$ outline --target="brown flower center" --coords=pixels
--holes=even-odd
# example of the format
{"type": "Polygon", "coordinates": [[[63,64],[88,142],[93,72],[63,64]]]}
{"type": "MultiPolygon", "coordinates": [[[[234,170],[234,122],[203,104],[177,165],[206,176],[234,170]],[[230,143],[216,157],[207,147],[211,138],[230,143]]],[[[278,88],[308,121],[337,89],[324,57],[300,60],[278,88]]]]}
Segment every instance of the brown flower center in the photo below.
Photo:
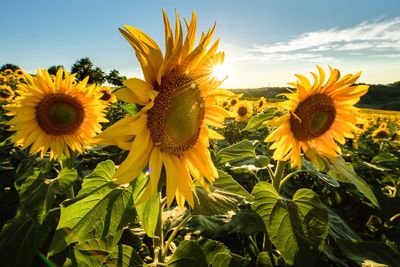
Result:
{"type": "Polygon", "coordinates": [[[290,124],[291,130],[295,138],[300,141],[310,140],[319,136],[326,132],[330,128],[334,121],[336,116],[336,111],[334,103],[332,99],[328,96],[324,94],[316,94],[310,96],[305,99],[299,104],[294,112],[291,116],[290,120],[290,124]]]}
{"type": "Polygon", "coordinates": [[[10,98],[12,94],[11,93],[8,89],[4,88],[0,88],[0,98],[6,100],[10,98]]]}
{"type": "Polygon", "coordinates": [[[105,90],[102,90],[101,93],[103,94],[101,98],[100,99],[104,101],[106,101],[110,100],[111,96],[111,94],[105,90]]]}
{"type": "Polygon", "coordinates": [[[248,112],[247,108],[242,106],[243,107],[239,107],[237,112],[240,117],[242,117],[246,116],[248,112]]]}
{"type": "Polygon", "coordinates": [[[42,130],[49,134],[56,135],[62,135],[71,134],[75,132],[83,122],[85,113],[81,102],[77,99],[71,96],[57,93],[45,96],[38,104],[36,110],[36,118],[38,123],[42,130]]]}
{"type": "Polygon", "coordinates": [[[154,88],[159,92],[154,101],[154,106],[148,111],[148,128],[150,129],[151,137],[155,145],[159,147],[163,152],[173,153],[178,155],[189,149],[196,143],[200,133],[201,125],[203,121],[205,111],[204,106],[204,101],[200,94],[198,86],[194,80],[187,75],[175,70],[161,79],[161,84],[154,88]]]}

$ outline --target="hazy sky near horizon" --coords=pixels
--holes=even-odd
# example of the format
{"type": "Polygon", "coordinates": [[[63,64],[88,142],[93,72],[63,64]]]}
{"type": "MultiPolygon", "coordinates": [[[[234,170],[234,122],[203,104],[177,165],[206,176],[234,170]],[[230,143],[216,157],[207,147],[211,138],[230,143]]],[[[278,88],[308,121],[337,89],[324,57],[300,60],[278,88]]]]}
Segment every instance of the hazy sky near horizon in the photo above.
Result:
{"type": "Polygon", "coordinates": [[[226,88],[247,88],[269,86],[281,86],[295,80],[294,73],[308,74],[318,64],[325,68],[329,65],[350,73],[363,72],[359,81],[369,83],[388,83],[400,80],[400,0],[341,0],[331,1],[309,0],[197,0],[163,0],[149,1],[118,0],[114,1],[98,0],[43,0],[31,1],[27,0],[7,1],[2,0],[0,22],[1,27],[0,64],[11,63],[18,65],[28,72],[34,72],[36,68],[47,68],[53,65],[64,65],[68,70],[77,59],[88,56],[95,65],[106,71],[116,69],[128,77],[143,77],[139,64],[131,47],[118,31],[118,27],[127,24],[143,30],[157,42],[160,47],[164,48],[164,28],[161,11],[164,7],[172,23],[176,8],[181,17],[190,18],[192,10],[196,10],[198,18],[198,31],[206,31],[216,21],[217,29],[213,39],[221,39],[219,51],[225,51],[229,77],[222,86],[226,88]]]}

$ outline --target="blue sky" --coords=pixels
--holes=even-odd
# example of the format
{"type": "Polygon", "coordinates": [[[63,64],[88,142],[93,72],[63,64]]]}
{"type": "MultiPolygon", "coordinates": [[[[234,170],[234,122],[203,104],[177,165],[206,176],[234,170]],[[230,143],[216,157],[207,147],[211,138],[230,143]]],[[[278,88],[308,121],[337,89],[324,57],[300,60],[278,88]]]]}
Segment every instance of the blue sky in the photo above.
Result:
{"type": "Polygon", "coordinates": [[[198,17],[198,31],[206,31],[216,21],[218,26],[215,37],[221,39],[220,50],[225,51],[229,77],[222,86],[227,88],[238,87],[246,88],[268,86],[281,86],[294,80],[294,73],[308,73],[315,70],[315,64],[319,64],[325,68],[329,65],[339,68],[343,73],[364,71],[360,81],[370,83],[388,83],[400,80],[400,0],[339,0],[333,1],[311,0],[259,0],[255,1],[233,0],[182,0],[178,1],[88,0],[83,1],[75,0],[21,0],[17,1],[2,1],[0,23],[1,31],[0,54],[0,64],[13,63],[32,73],[37,68],[46,68],[52,65],[63,65],[68,69],[77,59],[87,56],[98,66],[107,71],[114,68],[129,77],[142,77],[141,70],[131,47],[120,34],[117,29],[126,23],[144,31],[159,43],[160,47],[164,47],[164,30],[161,12],[161,8],[165,8],[171,20],[176,9],[182,17],[190,18],[192,9],[196,9],[198,17]]]}

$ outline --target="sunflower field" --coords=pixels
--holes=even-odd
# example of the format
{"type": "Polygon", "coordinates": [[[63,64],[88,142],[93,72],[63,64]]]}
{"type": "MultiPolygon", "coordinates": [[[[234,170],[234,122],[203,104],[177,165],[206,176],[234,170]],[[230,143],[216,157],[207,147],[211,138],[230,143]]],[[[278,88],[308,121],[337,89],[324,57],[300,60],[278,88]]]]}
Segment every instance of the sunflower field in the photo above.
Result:
{"type": "Polygon", "coordinates": [[[0,240],[0,261],[2,266],[278,266],[400,266],[400,112],[357,108],[360,98],[368,92],[368,85],[356,84],[361,73],[341,75],[338,69],[317,66],[310,79],[299,73],[281,102],[263,98],[251,99],[221,88],[222,80],[213,76],[213,68],[224,62],[225,54],[218,51],[219,40],[212,41],[215,29],[215,24],[196,41],[197,20],[195,11],[189,21],[182,22],[176,15],[174,31],[164,11],[165,49],[161,49],[157,43],[143,31],[131,26],[120,29],[122,35],[132,46],[143,71],[143,79],[129,78],[119,87],[90,84],[87,77],[82,79],[60,67],[54,75],[45,69],[38,69],[35,74],[29,74],[20,69],[0,71],[0,197],[1,201],[0,240]]]}

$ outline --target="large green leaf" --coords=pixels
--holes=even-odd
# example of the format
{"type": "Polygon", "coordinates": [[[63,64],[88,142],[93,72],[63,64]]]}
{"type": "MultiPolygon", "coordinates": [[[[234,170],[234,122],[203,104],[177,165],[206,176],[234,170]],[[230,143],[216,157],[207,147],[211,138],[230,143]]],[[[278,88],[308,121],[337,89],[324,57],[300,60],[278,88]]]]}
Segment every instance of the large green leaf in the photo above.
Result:
{"type": "Polygon", "coordinates": [[[304,167],[304,169],[308,171],[318,178],[324,182],[328,183],[330,185],[335,187],[339,187],[340,185],[338,181],[334,179],[330,176],[326,174],[319,172],[315,166],[310,162],[306,160],[303,157],[302,162],[302,167],[304,167]]]}
{"type": "Polygon", "coordinates": [[[225,224],[229,222],[232,218],[228,215],[211,216],[197,215],[193,215],[192,219],[189,221],[187,225],[192,228],[200,230],[204,236],[210,237],[214,237],[221,230],[225,224]]]}
{"type": "Polygon", "coordinates": [[[220,189],[214,187],[210,187],[210,193],[201,187],[196,187],[196,192],[197,198],[199,202],[195,202],[194,212],[195,214],[208,215],[213,215],[224,214],[229,211],[237,209],[239,204],[243,202],[244,198],[242,196],[220,189]]]}
{"type": "Polygon", "coordinates": [[[255,211],[247,209],[248,210],[244,209],[239,211],[233,218],[233,219],[222,227],[214,236],[221,237],[231,234],[237,233],[243,235],[241,236],[246,236],[255,235],[259,233],[264,231],[265,229],[263,221],[260,217],[255,211]]]}
{"type": "Polygon", "coordinates": [[[259,253],[256,263],[256,267],[273,267],[274,265],[272,263],[269,253],[264,251],[264,252],[259,253]]]}
{"type": "Polygon", "coordinates": [[[47,174],[44,174],[37,170],[30,176],[26,178],[23,184],[21,185],[19,193],[20,197],[20,208],[21,212],[25,213],[32,217],[37,219],[40,224],[46,217],[48,212],[52,207],[57,194],[60,195],[65,193],[74,183],[77,177],[77,171],[74,169],[63,168],[59,173],[55,179],[46,179],[47,174]]]}
{"type": "Polygon", "coordinates": [[[221,166],[226,163],[228,162],[232,163],[247,160],[252,158],[256,156],[255,151],[256,146],[255,143],[250,142],[250,141],[246,139],[237,143],[225,148],[221,149],[215,156],[215,161],[217,165],[221,166]]]}
{"type": "Polygon", "coordinates": [[[214,240],[208,239],[201,239],[196,241],[196,242],[201,248],[206,257],[208,265],[210,267],[213,262],[213,260],[216,254],[221,253],[230,253],[229,249],[222,243],[214,240]]]}
{"type": "Polygon", "coordinates": [[[38,255],[39,250],[43,245],[55,222],[55,213],[49,213],[48,217],[41,223],[24,214],[19,214],[3,227],[2,231],[0,233],[0,261],[2,266],[31,266],[31,264],[36,255],[38,255]]]}
{"type": "Polygon", "coordinates": [[[186,266],[195,267],[202,267],[207,266],[207,261],[202,249],[196,242],[186,240],[181,242],[172,256],[168,262],[168,266],[173,267],[188,267],[186,266]]]}
{"type": "Polygon", "coordinates": [[[251,201],[254,197],[249,193],[236,181],[230,175],[223,171],[219,170],[218,171],[219,178],[215,180],[213,186],[238,195],[245,197],[246,200],[251,201]]]}
{"type": "Polygon", "coordinates": [[[214,256],[212,264],[213,267],[236,267],[240,266],[241,267],[245,267],[249,266],[250,262],[245,258],[235,254],[231,253],[223,252],[219,252],[214,256]]]}
{"type": "Polygon", "coordinates": [[[337,157],[335,160],[331,161],[330,170],[329,168],[328,175],[342,182],[354,184],[359,191],[366,197],[370,200],[373,205],[379,208],[379,204],[372,190],[366,182],[359,176],[355,173],[353,168],[351,164],[346,163],[343,158],[337,157]]]}
{"type": "MultiPolygon", "coordinates": [[[[160,206],[160,198],[158,192],[155,192],[151,197],[144,202],[136,206],[136,210],[141,224],[146,233],[150,237],[154,237],[157,226],[159,216],[160,206]]],[[[141,198],[148,181],[148,177],[146,177],[141,173],[134,183],[134,189],[133,193],[134,203],[138,202],[141,198]]]]}
{"type": "Polygon", "coordinates": [[[328,211],[329,223],[329,235],[332,236],[334,240],[341,239],[343,239],[355,241],[361,241],[361,239],[359,235],[353,231],[349,225],[338,215],[332,210],[328,207],[324,205],[325,209],[328,211]]]}
{"type": "Polygon", "coordinates": [[[266,113],[262,113],[255,116],[251,117],[246,126],[244,129],[245,131],[249,131],[251,132],[259,130],[261,128],[266,127],[264,124],[264,122],[273,118],[276,112],[277,111],[273,109],[269,109],[264,112],[266,113]]]}
{"type": "Polygon", "coordinates": [[[336,242],[345,256],[360,265],[366,261],[372,261],[379,264],[384,264],[388,266],[399,266],[400,253],[384,243],[380,242],[372,241],[353,241],[342,239],[338,239],[336,242]]]}
{"type": "Polygon", "coordinates": [[[108,160],[99,164],[92,174],[84,179],[81,192],[78,195],[76,200],[67,202],[62,205],[60,220],[56,231],[50,246],[50,255],[58,253],[71,243],[79,242],[83,242],[89,239],[100,238],[104,238],[120,230],[128,224],[133,218],[134,213],[133,210],[132,185],[126,185],[118,186],[111,181],[111,177],[114,171],[113,167],[114,165],[112,161],[108,160]]]}
{"type": "Polygon", "coordinates": [[[290,265],[299,263],[312,265],[316,259],[315,255],[322,250],[325,239],[328,233],[328,216],[327,212],[323,207],[317,195],[312,191],[308,189],[301,189],[296,192],[292,200],[285,199],[279,195],[271,184],[265,182],[261,182],[255,186],[252,193],[255,198],[253,208],[263,219],[270,238],[272,242],[281,253],[286,263],[290,265]]]}
{"type": "Polygon", "coordinates": [[[74,247],[74,260],[77,261],[73,264],[77,266],[87,267],[107,265],[108,266],[143,266],[143,262],[138,254],[134,250],[132,247],[125,245],[116,245],[120,237],[120,233],[118,233],[117,236],[118,237],[110,236],[106,238],[98,239],[94,239],[88,240],[75,246],[74,247]]]}

